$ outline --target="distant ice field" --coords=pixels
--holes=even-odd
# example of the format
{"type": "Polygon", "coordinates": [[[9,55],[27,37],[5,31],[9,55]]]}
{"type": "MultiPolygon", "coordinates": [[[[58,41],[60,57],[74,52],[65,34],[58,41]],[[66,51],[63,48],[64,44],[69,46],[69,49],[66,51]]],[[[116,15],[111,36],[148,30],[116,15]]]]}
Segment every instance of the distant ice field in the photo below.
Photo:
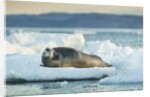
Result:
{"type": "Polygon", "coordinates": [[[55,33],[60,34],[58,33],[63,34],[61,33],[70,34],[83,34],[84,37],[86,41],[98,41],[96,40],[101,41],[109,40],[119,46],[125,46],[138,47],[142,47],[143,45],[143,30],[141,29],[113,29],[115,28],[111,29],[112,28],[104,29],[96,29],[92,28],[86,29],[81,28],[77,29],[73,28],[60,28],[62,29],[58,28],[8,28],[6,32],[6,34],[7,36],[11,34],[11,33],[18,32],[37,33],[55,33]]]}

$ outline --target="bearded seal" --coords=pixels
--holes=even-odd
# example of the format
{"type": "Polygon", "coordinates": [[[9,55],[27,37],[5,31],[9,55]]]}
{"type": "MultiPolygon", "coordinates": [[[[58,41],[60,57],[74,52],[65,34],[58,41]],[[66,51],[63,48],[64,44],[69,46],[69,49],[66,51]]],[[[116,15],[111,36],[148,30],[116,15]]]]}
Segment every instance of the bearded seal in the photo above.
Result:
{"type": "Polygon", "coordinates": [[[40,66],[49,67],[71,67],[82,68],[99,67],[110,67],[113,65],[109,65],[111,64],[105,62],[98,56],[84,53],[76,50],[72,48],[64,47],[58,47],[54,48],[46,48],[43,53],[42,56],[41,60],[43,64],[43,65],[40,66]]]}

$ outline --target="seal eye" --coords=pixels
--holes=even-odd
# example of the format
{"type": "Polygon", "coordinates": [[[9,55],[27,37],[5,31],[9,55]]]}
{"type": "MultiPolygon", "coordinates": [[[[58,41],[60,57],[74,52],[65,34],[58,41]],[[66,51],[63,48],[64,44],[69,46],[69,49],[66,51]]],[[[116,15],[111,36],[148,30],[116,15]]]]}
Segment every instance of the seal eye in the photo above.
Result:
{"type": "Polygon", "coordinates": [[[48,48],[46,48],[46,51],[50,51],[50,49],[48,48]]]}

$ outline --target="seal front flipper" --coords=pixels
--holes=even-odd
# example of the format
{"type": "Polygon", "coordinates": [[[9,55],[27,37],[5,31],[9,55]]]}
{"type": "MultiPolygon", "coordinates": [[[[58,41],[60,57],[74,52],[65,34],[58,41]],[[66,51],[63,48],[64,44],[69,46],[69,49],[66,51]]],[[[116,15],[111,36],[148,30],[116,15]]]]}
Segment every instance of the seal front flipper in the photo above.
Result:
{"type": "Polygon", "coordinates": [[[50,67],[55,68],[59,66],[52,65],[50,66],[46,66],[42,64],[39,65],[42,67],[50,67]]]}
{"type": "Polygon", "coordinates": [[[42,67],[47,67],[45,65],[41,64],[39,65],[42,67]]]}

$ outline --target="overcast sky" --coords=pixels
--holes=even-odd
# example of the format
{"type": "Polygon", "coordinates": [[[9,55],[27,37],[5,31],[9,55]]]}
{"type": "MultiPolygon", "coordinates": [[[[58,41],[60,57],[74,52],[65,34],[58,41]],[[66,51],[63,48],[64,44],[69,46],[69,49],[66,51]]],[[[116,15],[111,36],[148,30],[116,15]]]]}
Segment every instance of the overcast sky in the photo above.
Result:
{"type": "Polygon", "coordinates": [[[122,14],[127,14],[138,15],[142,15],[143,13],[143,8],[141,7],[130,7],[112,6],[96,5],[91,5],[79,4],[75,4],[57,3],[41,2],[34,2],[20,1],[22,2],[18,1],[7,1],[6,4],[6,14],[39,14],[53,12],[59,12],[76,13],[105,13],[122,14]]]}

